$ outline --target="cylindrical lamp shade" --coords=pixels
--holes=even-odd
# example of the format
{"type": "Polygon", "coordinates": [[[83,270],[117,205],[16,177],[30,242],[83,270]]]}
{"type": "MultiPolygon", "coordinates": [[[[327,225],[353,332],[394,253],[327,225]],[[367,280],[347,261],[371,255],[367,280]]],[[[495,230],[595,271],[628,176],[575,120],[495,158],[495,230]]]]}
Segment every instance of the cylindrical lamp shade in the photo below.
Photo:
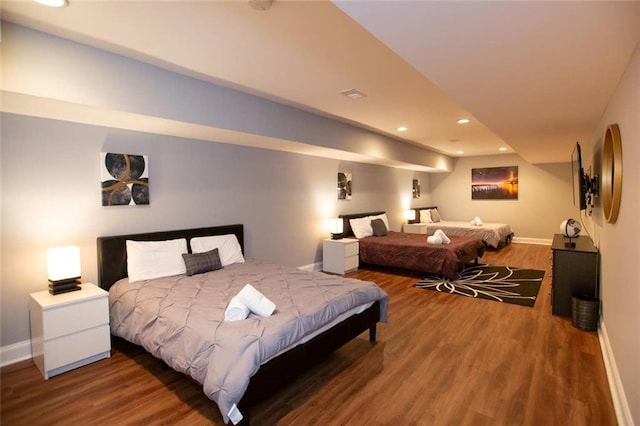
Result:
{"type": "Polygon", "coordinates": [[[81,274],[80,257],[80,249],[76,246],[67,246],[63,247],[58,247],[47,249],[47,261],[48,277],[51,282],[80,278],[81,274]]]}
{"type": "Polygon", "coordinates": [[[406,210],[405,213],[405,218],[409,221],[414,221],[416,217],[416,211],[414,210],[406,210]]]}
{"type": "Polygon", "coordinates": [[[342,234],[343,232],[343,219],[339,218],[332,218],[330,222],[330,232],[333,234],[342,234]]]}

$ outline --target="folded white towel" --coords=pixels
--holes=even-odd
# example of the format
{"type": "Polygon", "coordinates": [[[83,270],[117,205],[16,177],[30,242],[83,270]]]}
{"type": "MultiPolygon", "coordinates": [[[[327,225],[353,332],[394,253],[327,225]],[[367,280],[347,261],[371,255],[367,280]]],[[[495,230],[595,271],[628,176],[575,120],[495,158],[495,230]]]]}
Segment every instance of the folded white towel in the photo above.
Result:
{"type": "Polygon", "coordinates": [[[441,238],[442,240],[442,244],[449,244],[450,242],[450,240],[446,235],[441,229],[439,229],[434,232],[434,236],[437,236],[441,238]]]}
{"type": "Polygon", "coordinates": [[[472,224],[476,226],[482,226],[483,224],[482,220],[477,216],[472,220],[472,224]]]}
{"type": "Polygon", "coordinates": [[[237,296],[241,302],[253,312],[263,317],[267,317],[271,315],[275,309],[275,304],[257,290],[250,284],[246,284],[244,288],[239,292],[237,296]]]}
{"type": "Polygon", "coordinates": [[[427,243],[441,245],[443,242],[441,237],[433,235],[434,236],[431,236],[427,237],[427,243]]]}
{"type": "Polygon", "coordinates": [[[247,318],[250,312],[249,308],[240,300],[238,296],[234,296],[230,301],[228,306],[225,311],[225,321],[236,321],[243,320],[247,318]]]}

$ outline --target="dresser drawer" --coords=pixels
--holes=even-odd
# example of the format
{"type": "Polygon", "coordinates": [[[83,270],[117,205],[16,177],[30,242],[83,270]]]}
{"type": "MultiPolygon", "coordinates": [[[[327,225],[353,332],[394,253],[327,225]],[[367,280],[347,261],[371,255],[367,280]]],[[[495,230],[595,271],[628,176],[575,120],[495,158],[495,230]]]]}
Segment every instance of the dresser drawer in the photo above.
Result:
{"type": "Polygon", "coordinates": [[[359,243],[355,242],[353,243],[348,244],[344,246],[345,251],[344,256],[346,257],[357,256],[359,253],[359,243]]]}
{"type": "Polygon", "coordinates": [[[45,370],[50,371],[101,353],[110,351],[110,329],[109,325],[103,325],[44,342],[45,360],[45,370]]]}
{"type": "Polygon", "coordinates": [[[52,339],[82,330],[106,324],[108,324],[109,313],[108,312],[108,297],[101,297],[67,305],[54,307],[47,309],[43,312],[44,340],[52,339]]]}

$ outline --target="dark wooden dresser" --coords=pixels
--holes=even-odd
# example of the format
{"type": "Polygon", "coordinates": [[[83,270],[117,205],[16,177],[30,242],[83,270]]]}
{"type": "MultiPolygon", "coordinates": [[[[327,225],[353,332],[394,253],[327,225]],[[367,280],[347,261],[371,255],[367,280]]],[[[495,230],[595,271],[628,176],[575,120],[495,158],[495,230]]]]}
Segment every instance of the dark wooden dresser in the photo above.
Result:
{"type": "Polygon", "coordinates": [[[551,293],[552,315],[571,316],[571,299],[574,294],[578,295],[585,294],[598,298],[597,289],[599,270],[599,253],[589,236],[580,236],[571,240],[576,243],[574,248],[566,247],[564,242],[569,242],[569,238],[565,237],[561,234],[555,234],[552,243],[552,288],[551,293]]]}

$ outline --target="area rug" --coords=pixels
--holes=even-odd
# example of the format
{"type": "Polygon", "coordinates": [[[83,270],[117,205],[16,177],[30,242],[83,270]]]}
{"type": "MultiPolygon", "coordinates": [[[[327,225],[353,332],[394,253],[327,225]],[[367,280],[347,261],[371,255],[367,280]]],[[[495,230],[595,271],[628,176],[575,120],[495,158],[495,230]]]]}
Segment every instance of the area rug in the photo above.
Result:
{"type": "Polygon", "coordinates": [[[482,264],[466,267],[458,273],[454,279],[449,279],[433,274],[426,277],[414,286],[418,288],[471,297],[491,300],[531,307],[535,305],[536,298],[544,275],[544,271],[503,266],[497,266],[482,264]]]}

